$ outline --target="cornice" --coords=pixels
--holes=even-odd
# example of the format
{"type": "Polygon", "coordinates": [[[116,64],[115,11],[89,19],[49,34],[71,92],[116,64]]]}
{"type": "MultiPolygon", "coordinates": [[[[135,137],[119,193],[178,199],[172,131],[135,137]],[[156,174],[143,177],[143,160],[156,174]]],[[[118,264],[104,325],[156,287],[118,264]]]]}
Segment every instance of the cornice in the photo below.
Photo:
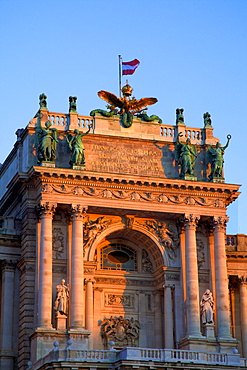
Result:
{"type": "MultiPolygon", "coordinates": [[[[28,172],[30,177],[34,176],[39,177],[42,185],[48,184],[46,190],[43,187],[43,191],[47,191],[50,185],[50,191],[67,194],[70,192],[80,196],[84,192],[90,195],[99,195],[105,197],[111,197],[124,200],[125,196],[120,196],[117,191],[128,192],[132,192],[131,199],[135,198],[134,192],[139,192],[136,197],[146,201],[156,200],[162,203],[171,202],[175,204],[183,203],[193,205],[210,206],[209,202],[205,202],[205,198],[211,198],[212,206],[217,207],[223,207],[227,206],[239,196],[238,190],[241,185],[195,181],[191,181],[179,179],[166,179],[158,177],[151,177],[145,176],[102,173],[90,171],[82,171],[54,168],[46,168],[35,166],[28,172]],[[217,199],[221,199],[225,204],[220,204],[214,203],[217,199]],[[159,198],[165,194],[169,199],[159,198]],[[99,189],[97,194],[91,189],[99,189]],[[100,190],[102,193],[105,189],[105,194],[100,194],[100,190]],[[107,196],[107,189],[111,192],[107,196]]],[[[125,197],[128,198],[128,193],[125,197]]]]}

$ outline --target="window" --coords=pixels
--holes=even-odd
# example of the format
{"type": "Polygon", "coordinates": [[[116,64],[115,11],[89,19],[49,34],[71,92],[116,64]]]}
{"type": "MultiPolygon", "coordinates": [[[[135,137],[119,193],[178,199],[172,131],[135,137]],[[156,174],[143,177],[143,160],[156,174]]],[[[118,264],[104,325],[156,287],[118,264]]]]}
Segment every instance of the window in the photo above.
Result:
{"type": "Polygon", "coordinates": [[[101,249],[101,268],[104,269],[115,270],[136,271],[137,269],[136,252],[131,248],[125,245],[119,244],[111,244],[101,249]]]}

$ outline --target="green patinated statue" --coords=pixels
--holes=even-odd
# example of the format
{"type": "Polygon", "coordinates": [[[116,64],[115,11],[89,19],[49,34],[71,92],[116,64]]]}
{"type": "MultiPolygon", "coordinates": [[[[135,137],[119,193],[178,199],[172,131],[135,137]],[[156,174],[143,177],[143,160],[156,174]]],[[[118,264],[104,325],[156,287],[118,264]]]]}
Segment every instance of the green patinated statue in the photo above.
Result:
{"type": "Polygon", "coordinates": [[[194,176],[194,167],[197,156],[197,150],[195,145],[191,145],[190,139],[188,138],[185,143],[180,142],[180,137],[184,135],[180,132],[177,137],[177,141],[175,149],[175,158],[177,162],[181,165],[181,170],[180,177],[184,178],[187,174],[188,175],[194,176]]]}
{"type": "Polygon", "coordinates": [[[35,136],[35,146],[37,151],[36,156],[37,154],[38,163],[45,162],[53,162],[56,158],[56,148],[58,140],[57,137],[57,129],[55,128],[51,128],[51,124],[52,125],[50,121],[46,121],[45,124],[45,128],[42,128],[41,123],[41,119],[43,116],[43,114],[39,112],[35,136]]]}
{"type": "Polygon", "coordinates": [[[212,125],[211,115],[207,112],[203,114],[204,123],[204,127],[211,127],[212,125]]]}
{"type": "Polygon", "coordinates": [[[47,96],[43,93],[39,96],[39,100],[41,101],[39,101],[40,109],[47,109],[47,96]]]}
{"type": "Polygon", "coordinates": [[[227,142],[225,146],[223,148],[222,146],[218,141],[215,148],[211,146],[210,146],[206,154],[206,158],[207,164],[211,163],[211,172],[209,177],[212,182],[214,178],[223,179],[223,173],[224,155],[225,149],[228,147],[231,137],[230,133],[227,136],[227,142]]]}
{"type": "Polygon", "coordinates": [[[70,96],[69,99],[69,112],[73,113],[77,113],[77,107],[76,105],[77,97],[74,97],[70,96]]]}
{"type": "Polygon", "coordinates": [[[91,131],[89,130],[93,127],[90,125],[88,130],[84,133],[79,133],[81,132],[77,129],[74,130],[74,135],[70,134],[67,135],[66,138],[68,144],[71,151],[72,151],[70,163],[72,165],[81,166],[85,165],[84,146],[82,141],[82,137],[86,135],[91,131]]]}
{"type": "Polygon", "coordinates": [[[176,110],[176,125],[180,124],[184,124],[184,113],[183,115],[184,110],[183,108],[179,109],[178,107],[176,110]]]}

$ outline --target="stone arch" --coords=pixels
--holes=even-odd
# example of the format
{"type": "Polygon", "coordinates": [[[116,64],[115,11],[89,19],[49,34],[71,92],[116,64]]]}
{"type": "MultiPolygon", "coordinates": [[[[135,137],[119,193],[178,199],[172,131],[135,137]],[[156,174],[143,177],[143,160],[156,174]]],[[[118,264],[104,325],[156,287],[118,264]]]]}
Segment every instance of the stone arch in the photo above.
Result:
{"type": "Polygon", "coordinates": [[[161,267],[165,266],[169,266],[169,258],[166,252],[164,247],[160,244],[157,237],[146,229],[140,225],[135,225],[131,228],[127,228],[121,221],[110,226],[101,233],[97,237],[92,244],[85,252],[85,259],[88,261],[93,261],[96,249],[102,241],[108,237],[121,239],[125,239],[136,243],[137,240],[139,244],[141,244],[143,249],[146,249],[151,256],[154,262],[154,266],[155,270],[161,267]]]}

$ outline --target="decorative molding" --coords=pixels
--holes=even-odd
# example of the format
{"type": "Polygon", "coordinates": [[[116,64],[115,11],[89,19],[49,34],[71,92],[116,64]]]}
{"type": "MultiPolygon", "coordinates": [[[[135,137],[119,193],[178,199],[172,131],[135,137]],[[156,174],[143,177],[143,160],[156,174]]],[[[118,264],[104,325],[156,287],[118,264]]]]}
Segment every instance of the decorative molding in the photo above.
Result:
{"type": "Polygon", "coordinates": [[[99,198],[118,199],[136,201],[141,201],[162,203],[166,203],[186,205],[198,205],[207,207],[218,208],[223,208],[227,205],[225,199],[220,198],[215,195],[212,200],[211,193],[209,198],[201,195],[182,195],[164,194],[163,192],[151,191],[148,192],[144,190],[118,190],[106,188],[102,189],[97,188],[93,187],[79,186],[71,186],[63,184],[59,185],[49,184],[51,183],[46,183],[42,185],[42,193],[51,193],[68,194],[80,196],[90,196],[99,198]]]}
{"type": "Polygon", "coordinates": [[[128,279],[120,278],[113,278],[99,277],[95,277],[96,281],[96,283],[100,284],[113,285],[117,285],[136,286],[148,286],[153,287],[155,284],[156,283],[152,280],[132,279],[126,278],[128,279]]]}

